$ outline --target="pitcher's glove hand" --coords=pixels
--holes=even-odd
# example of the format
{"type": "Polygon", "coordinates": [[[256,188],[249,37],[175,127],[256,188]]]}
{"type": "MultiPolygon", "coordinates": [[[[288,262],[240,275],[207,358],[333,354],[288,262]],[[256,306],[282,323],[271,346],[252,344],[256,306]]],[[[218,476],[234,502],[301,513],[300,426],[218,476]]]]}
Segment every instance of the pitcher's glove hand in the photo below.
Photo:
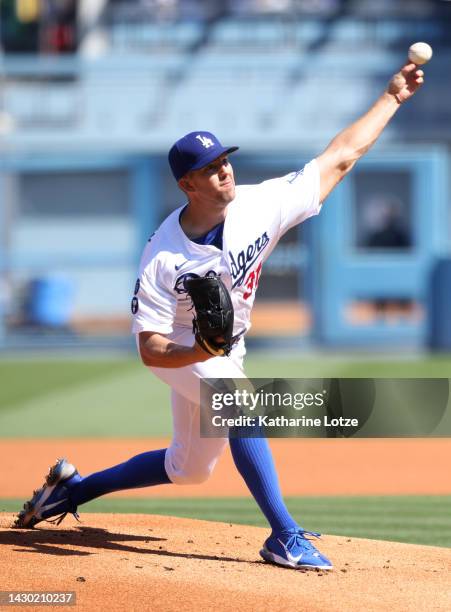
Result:
{"type": "Polygon", "coordinates": [[[233,335],[234,311],[230,295],[222,280],[216,276],[207,276],[203,277],[186,279],[184,285],[192,301],[195,312],[195,316],[193,320],[193,332],[198,343],[204,350],[215,356],[229,355],[235,339],[233,335]]]}

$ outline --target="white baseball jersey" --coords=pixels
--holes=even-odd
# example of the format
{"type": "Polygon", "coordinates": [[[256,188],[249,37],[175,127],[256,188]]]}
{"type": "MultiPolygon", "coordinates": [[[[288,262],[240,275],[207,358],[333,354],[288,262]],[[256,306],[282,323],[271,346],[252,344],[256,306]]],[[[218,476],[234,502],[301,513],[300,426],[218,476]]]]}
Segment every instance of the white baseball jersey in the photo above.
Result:
{"type": "Polygon", "coordinates": [[[321,205],[319,200],[320,186],[318,163],[314,159],[299,171],[252,186],[237,186],[235,199],[228,205],[223,232],[223,247],[221,251],[213,245],[201,245],[193,242],[184,234],[179,221],[180,214],[184,207],[180,207],[167,217],[145,247],[141,262],[132,305],[134,318],[132,331],[136,334],[142,331],[154,331],[165,335],[173,333],[176,328],[191,328],[193,316],[190,300],[184,288],[184,279],[191,275],[203,276],[209,272],[220,275],[230,292],[234,309],[234,334],[246,333],[250,327],[250,315],[263,263],[286,231],[295,225],[318,213],[321,205]]]}

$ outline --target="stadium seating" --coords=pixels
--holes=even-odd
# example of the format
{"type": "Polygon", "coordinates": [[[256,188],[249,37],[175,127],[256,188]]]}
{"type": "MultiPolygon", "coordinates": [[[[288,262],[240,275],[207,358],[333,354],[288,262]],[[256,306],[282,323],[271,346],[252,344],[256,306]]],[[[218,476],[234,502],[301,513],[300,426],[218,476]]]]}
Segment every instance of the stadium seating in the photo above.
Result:
{"type": "Polygon", "coordinates": [[[438,19],[365,18],[347,14],[328,18],[308,17],[301,19],[226,16],[210,23],[192,20],[172,23],[111,21],[108,27],[109,53],[94,60],[82,57],[48,58],[4,57],[4,90],[0,110],[13,118],[17,128],[6,137],[26,143],[28,137],[45,136],[47,142],[64,137],[65,129],[74,139],[87,137],[100,141],[115,134],[126,140],[128,148],[150,136],[153,142],[166,142],[170,134],[203,125],[223,127],[259,140],[267,133],[266,147],[271,147],[274,138],[285,138],[293,133],[289,126],[300,125],[306,142],[317,138],[319,121],[327,134],[364,110],[391,74],[403,63],[408,43],[419,38],[429,40],[435,49],[435,56],[428,69],[429,89],[415,103],[417,109],[429,105],[436,111],[425,113],[419,126],[412,112],[405,112],[397,127],[412,139],[424,139],[429,134],[449,129],[450,92],[442,91],[439,97],[432,95],[442,83],[442,75],[451,54],[451,46],[447,36],[449,21],[438,19]]]}

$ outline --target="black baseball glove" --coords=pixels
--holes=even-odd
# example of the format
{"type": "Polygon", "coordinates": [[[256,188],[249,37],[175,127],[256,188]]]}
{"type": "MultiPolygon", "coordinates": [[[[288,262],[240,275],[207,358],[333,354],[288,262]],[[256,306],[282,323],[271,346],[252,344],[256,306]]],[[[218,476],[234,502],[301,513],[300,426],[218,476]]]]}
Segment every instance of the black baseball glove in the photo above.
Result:
{"type": "Polygon", "coordinates": [[[229,355],[235,339],[233,335],[234,311],[230,295],[222,280],[216,276],[207,276],[196,278],[186,278],[184,286],[192,301],[195,312],[195,316],[193,320],[193,332],[197,341],[205,351],[216,356],[229,355]]]}

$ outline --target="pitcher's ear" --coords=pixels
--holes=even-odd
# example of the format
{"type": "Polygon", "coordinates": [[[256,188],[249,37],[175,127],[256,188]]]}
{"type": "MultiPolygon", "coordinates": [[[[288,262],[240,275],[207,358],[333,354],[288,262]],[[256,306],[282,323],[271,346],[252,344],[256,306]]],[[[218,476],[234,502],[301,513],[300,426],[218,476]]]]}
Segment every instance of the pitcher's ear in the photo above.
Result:
{"type": "Polygon", "coordinates": [[[188,174],[181,178],[178,182],[180,189],[186,193],[189,193],[195,191],[195,189],[190,178],[189,172],[188,174]]]}

